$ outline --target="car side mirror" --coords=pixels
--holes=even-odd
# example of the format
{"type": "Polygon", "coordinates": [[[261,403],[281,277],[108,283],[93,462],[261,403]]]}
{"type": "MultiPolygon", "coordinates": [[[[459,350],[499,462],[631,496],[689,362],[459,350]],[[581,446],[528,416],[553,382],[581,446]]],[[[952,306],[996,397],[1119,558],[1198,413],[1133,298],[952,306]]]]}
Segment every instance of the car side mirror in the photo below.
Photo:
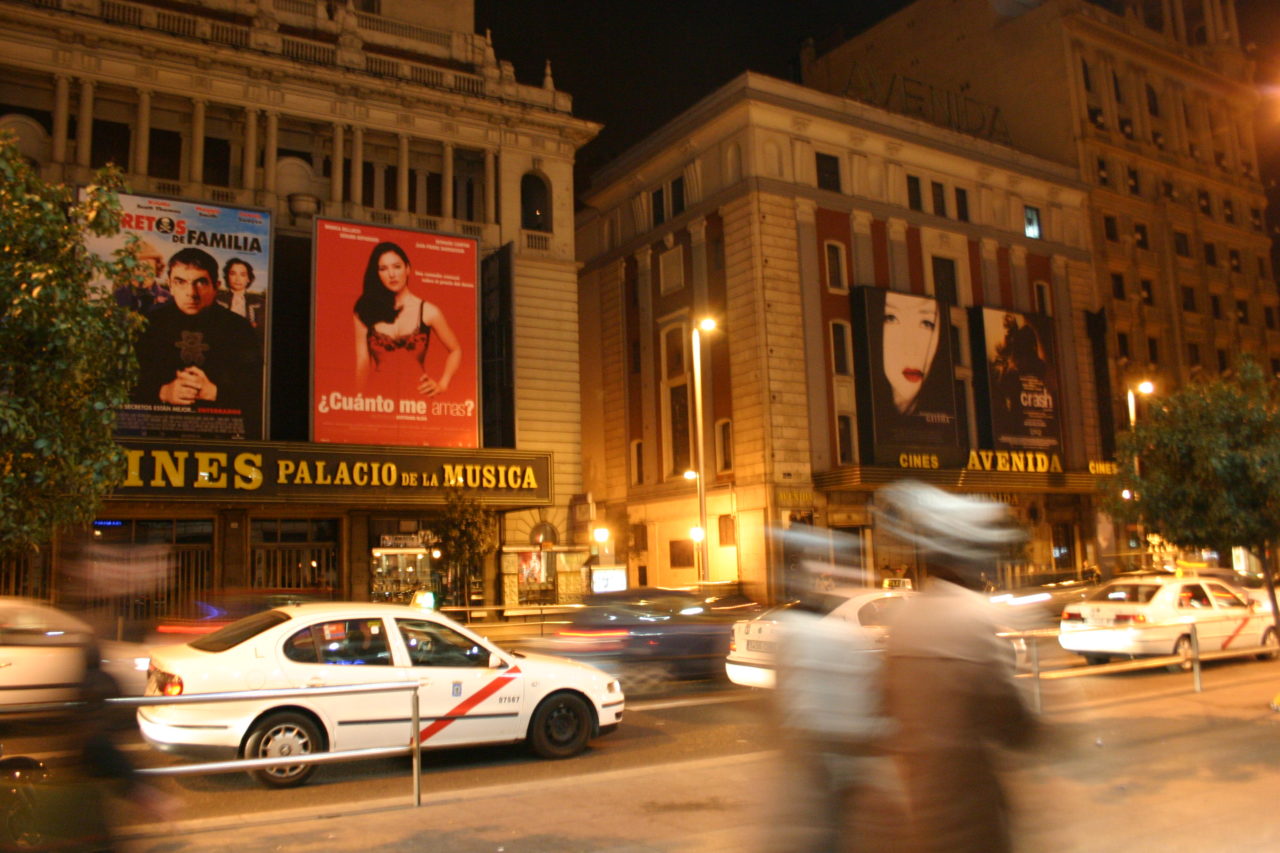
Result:
{"type": "Polygon", "coordinates": [[[488,667],[492,669],[498,669],[505,668],[509,665],[500,655],[495,652],[490,652],[488,667]]]}

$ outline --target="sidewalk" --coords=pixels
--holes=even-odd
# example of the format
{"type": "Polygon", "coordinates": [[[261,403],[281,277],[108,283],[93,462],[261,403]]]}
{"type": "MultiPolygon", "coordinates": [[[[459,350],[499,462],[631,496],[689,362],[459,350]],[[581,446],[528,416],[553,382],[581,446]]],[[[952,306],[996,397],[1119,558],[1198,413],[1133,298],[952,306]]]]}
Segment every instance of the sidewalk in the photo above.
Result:
{"type": "MultiPolygon", "coordinates": [[[[1181,687],[1139,699],[1083,701],[1078,688],[1063,685],[1046,696],[1047,738],[1034,753],[1011,756],[1006,783],[1015,807],[1018,850],[1028,853],[1128,853],[1155,849],[1167,853],[1234,853],[1280,849],[1280,815],[1273,793],[1280,789],[1280,716],[1266,706],[1280,682],[1280,664],[1257,664],[1239,684],[1194,693],[1181,687]]],[[[758,849],[772,818],[775,797],[804,795],[788,788],[772,751],[451,792],[424,790],[422,808],[407,808],[408,798],[363,806],[361,812],[334,817],[332,808],[265,815],[253,821],[182,821],[162,835],[132,839],[122,847],[130,853],[325,851],[468,853],[561,853],[597,851],[612,853],[749,852],[758,849]]]]}

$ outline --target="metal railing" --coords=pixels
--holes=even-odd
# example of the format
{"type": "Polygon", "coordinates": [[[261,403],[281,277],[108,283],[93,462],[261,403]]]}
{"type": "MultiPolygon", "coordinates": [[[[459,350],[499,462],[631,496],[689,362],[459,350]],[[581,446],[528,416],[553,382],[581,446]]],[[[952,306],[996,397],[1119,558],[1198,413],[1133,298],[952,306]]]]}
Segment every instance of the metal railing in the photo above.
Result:
{"type": "MultiPolygon", "coordinates": [[[[154,768],[139,768],[136,772],[143,775],[165,775],[180,776],[243,772],[274,767],[332,763],[407,755],[412,757],[412,783],[414,806],[421,806],[421,776],[420,709],[417,682],[381,682],[354,686],[332,686],[254,690],[173,696],[121,697],[106,699],[108,705],[128,708],[286,698],[372,693],[411,692],[410,736],[407,745],[398,747],[377,747],[317,753],[283,758],[246,758],[154,768]]],[[[71,709],[83,704],[78,701],[42,706],[49,709],[71,709]]]]}
{"type": "MultiPolygon", "coordinates": [[[[1174,666],[1187,666],[1192,676],[1194,693],[1203,692],[1201,661],[1280,654],[1280,650],[1274,645],[1252,646],[1201,652],[1197,623],[1175,622],[1150,625],[1146,628],[1179,628],[1189,635],[1191,647],[1190,655],[1176,654],[1137,657],[1128,660],[1044,670],[1040,666],[1038,641],[1047,638],[1057,639],[1061,632],[1056,628],[1046,628],[1024,631],[1002,632],[998,636],[1007,639],[1026,639],[1031,672],[1018,673],[1016,678],[1034,680],[1033,705],[1036,714],[1043,711],[1042,682],[1174,666]]],[[[1113,631],[1117,628],[1099,627],[1080,631],[1113,631]]]]}

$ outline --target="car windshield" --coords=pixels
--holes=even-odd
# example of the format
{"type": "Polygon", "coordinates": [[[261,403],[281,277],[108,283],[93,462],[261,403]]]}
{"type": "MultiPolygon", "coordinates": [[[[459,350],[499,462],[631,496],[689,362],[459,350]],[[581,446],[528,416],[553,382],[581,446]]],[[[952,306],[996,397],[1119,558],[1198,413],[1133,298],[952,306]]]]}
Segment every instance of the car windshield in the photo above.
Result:
{"type": "Polygon", "coordinates": [[[1160,588],[1160,584],[1125,582],[1114,582],[1100,588],[1088,597],[1089,601],[1120,603],[1137,604],[1150,602],[1160,588]]]}
{"type": "Polygon", "coordinates": [[[278,610],[270,610],[245,617],[188,644],[192,648],[209,652],[223,652],[291,618],[288,614],[278,610]]]}

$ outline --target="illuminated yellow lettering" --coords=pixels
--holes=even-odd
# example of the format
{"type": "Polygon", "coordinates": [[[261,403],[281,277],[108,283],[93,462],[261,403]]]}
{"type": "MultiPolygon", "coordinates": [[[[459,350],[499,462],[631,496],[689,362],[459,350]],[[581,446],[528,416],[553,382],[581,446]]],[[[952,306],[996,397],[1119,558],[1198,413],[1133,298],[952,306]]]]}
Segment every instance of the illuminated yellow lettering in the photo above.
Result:
{"type": "Polygon", "coordinates": [[[169,451],[155,450],[152,455],[155,462],[155,470],[150,485],[154,487],[162,487],[166,485],[177,488],[185,485],[185,463],[190,454],[185,451],[179,451],[171,454],[169,451]]]}
{"type": "Polygon", "coordinates": [[[996,461],[996,471],[1010,471],[1010,454],[1006,451],[998,451],[995,453],[996,461]]]}
{"type": "Polygon", "coordinates": [[[464,481],[463,466],[445,463],[443,467],[444,469],[444,481],[446,486],[462,485],[464,481]]]}
{"type": "Polygon", "coordinates": [[[282,484],[287,483],[295,470],[296,466],[292,460],[281,459],[277,461],[277,483],[282,484]]]}
{"type": "Polygon", "coordinates": [[[293,484],[309,484],[313,483],[310,466],[307,460],[303,460],[298,463],[296,473],[293,480],[293,484]]]}
{"type": "Polygon", "coordinates": [[[538,486],[532,465],[531,466],[524,469],[524,477],[521,484],[521,488],[537,490],[538,486]]]}
{"type": "Polygon", "coordinates": [[[235,488],[242,490],[256,490],[263,484],[264,478],[261,468],[263,455],[254,453],[241,453],[236,456],[233,463],[236,476],[233,482],[235,488]]]}
{"type": "Polygon", "coordinates": [[[496,473],[495,466],[491,465],[485,465],[482,469],[482,484],[484,488],[491,489],[495,487],[496,481],[496,473]]]}
{"type": "Polygon", "coordinates": [[[1026,471],[1026,458],[1027,454],[1022,452],[1014,452],[1010,454],[1011,470],[1017,472],[1026,471]]]}
{"type": "Polygon", "coordinates": [[[354,483],[358,486],[366,486],[369,482],[368,464],[364,462],[358,462],[353,465],[352,472],[354,483]]]}
{"type": "Polygon", "coordinates": [[[126,450],[126,476],[121,485],[124,487],[142,487],[144,484],[140,475],[141,460],[144,454],[143,450],[126,450]]]}
{"type": "Polygon", "coordinates": [[[340,461],[334,476],[334,485],[351,485],[351,481],[350,472],[346,461],[340,461]]]}
{"type": "Polygon", "coordinates": [[[315,483],[321,485],[327,485],[331,484],[331,476],[325,471],[326,462],[322,460],[316,462],[316,468],[315,483]]]}
{"type": "Polygon", "coordinates": [[[193,485],[197,488],[226,488],[227,478],[225,467],[227,462],[226,453],[198,452],[195,455],[197,470],[196,479],[193,485]]]}

